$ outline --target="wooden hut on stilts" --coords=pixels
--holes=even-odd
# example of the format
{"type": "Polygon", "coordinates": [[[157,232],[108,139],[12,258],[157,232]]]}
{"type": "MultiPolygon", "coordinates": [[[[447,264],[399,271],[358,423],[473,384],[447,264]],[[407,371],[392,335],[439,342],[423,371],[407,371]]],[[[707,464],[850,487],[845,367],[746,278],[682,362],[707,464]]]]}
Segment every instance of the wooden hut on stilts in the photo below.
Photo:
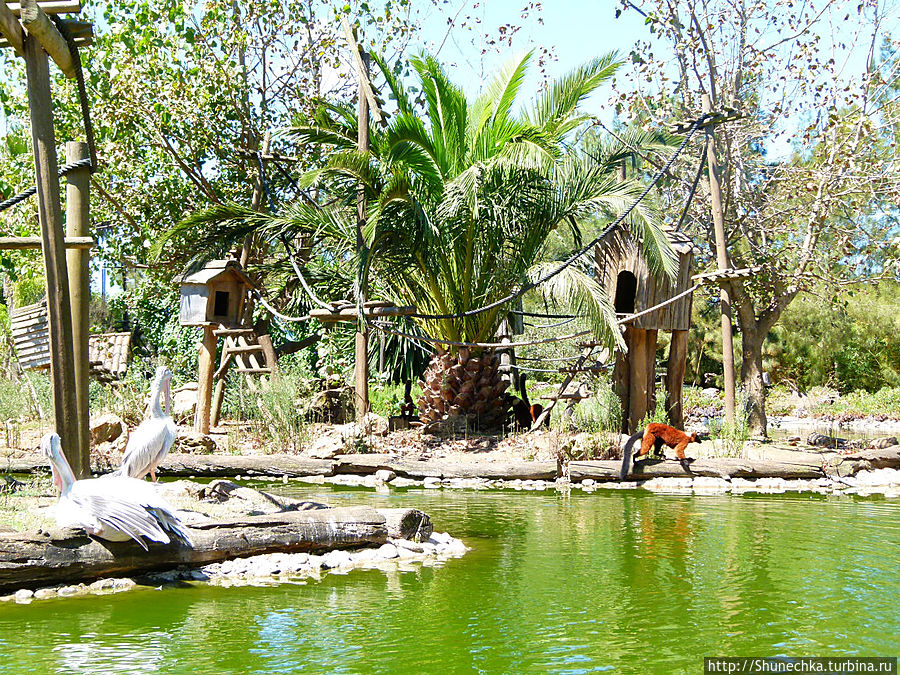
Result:
{"type": "MultiPolygon", "coordinates": [[[[688,293],[685,297],[627,323],[623,331],[628,353],[617,352],[614,373],[614,388],[622,403],[624,433],[634,433],[641,421],[655,406],[656,356],[658,331],[671,331],[671,338],[665,382],[667,399],[665,403],[670,423],[677,428],[684,428],[682,394],[692,305],[692,294],[688,293]]],[[[653,275],[638,243],[624,227],[617,227],[610,231],[598,244],[595,250],[595,267],[598,280],[614,303],[616,313],[622,317],[649,309],[689,289],[692,281],[693,243],[683,232],[668,231],[669,240],[678,257],[677,275],[674,281],[653,275]]]]}

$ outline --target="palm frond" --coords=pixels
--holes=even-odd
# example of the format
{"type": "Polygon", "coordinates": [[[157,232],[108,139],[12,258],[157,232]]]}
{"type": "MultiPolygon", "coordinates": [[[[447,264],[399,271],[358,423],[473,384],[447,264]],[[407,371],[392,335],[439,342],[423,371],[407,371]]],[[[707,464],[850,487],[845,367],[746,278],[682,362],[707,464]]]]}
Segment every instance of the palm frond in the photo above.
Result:
{"type": "MultiPolygon", "coordinates": [[[[544,301],[550,305],[565,308],[571,313],[583,317],[590,327],[598,341],[607,345],[611,353],[615,347],[625,348],[624,340],[617,324],[615,311],[602,286],[593,278],[574,266],[570,266],[539,286],[544,301]]],[[[540,279],[557,268],[560,263],[556,261],[547,261],[536,264],[528,270],[528,277],[532,282],[540,279]]]]}
{"type": "Polygon", "coordinates": [[[529,118],[536,126],[554,129],[559,128],[569,119],[583,99],[613,75],[621,63],[616,52],[611,52],[603,56],[594,59],[552,82],[538,97],[529,118]]]}

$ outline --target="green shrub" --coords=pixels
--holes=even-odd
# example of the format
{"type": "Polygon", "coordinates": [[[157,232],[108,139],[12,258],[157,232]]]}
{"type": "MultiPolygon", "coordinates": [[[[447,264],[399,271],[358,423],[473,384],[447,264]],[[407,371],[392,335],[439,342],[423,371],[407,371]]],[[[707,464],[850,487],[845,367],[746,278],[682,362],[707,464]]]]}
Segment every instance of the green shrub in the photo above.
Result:
{"type": "Polygon", "coordinates": [[[728,457],[740,457],[745,444],[750,436],[748,398],[744,390],[738,386],[736,390],[735,405],[735,415],[733,421],[728,421],[723,417],[709,421],[709,432],[712,439],[722,441],[722,450],[718,455],[728,457]]]}
{"type": "Polygon", "coordinates": [[[581,432],[595,433],[608,432],[618,434],[622,423],[622,413],[620,400],[613,390],[611,383],[607,380],[601,380],[598,384],[596,392],[590,397],[579,402],[574,406],[571,417],[566,414],[566,405],[562,401],[554,407],[551,413],[551,422],[553,427],[563,430],[569,429],[581,432]]]}
{"type": "Polygon", "coordinates": [[[253,425],[260,437],[271,442],[274,452],[300,452],[304,443],[308,440],[308,426],[301,412],[301,394],[308,390],[308,381],[300,375],[287,371],[283,371],[271,378],[267,386],[261,386],[256,397],[256,406],[258,414],[254,416],[253,425]]]}

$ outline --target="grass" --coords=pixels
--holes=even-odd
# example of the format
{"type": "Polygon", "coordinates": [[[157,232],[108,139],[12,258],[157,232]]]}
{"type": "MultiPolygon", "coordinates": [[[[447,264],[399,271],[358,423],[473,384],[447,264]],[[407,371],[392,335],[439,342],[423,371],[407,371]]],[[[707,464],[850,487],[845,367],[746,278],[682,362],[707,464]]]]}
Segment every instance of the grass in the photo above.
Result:
{"type": "Polygon", "coordinates": [[[735,402],[735,415],[733,421],[726,421],[724,417],[710,420],[709,425],[710,438],[721,441],[721,451],[717,452],[717,456],[728,457],[740,457],[745,444],[750,436],[748,402],[746,392],[739,386],[736,391],[735,402]]]}
{"type": "Polygon", "coordinates": [[[50,474],[33,476],[23,480],[12,492],[6,488],[7,484],[0,474],[0,522],[14,530],[21,531],[32,531],[47,523],[46,519],[35,513],[32,507],[35,506],[37,498],[53,499],[56,495],[50,474]]]}

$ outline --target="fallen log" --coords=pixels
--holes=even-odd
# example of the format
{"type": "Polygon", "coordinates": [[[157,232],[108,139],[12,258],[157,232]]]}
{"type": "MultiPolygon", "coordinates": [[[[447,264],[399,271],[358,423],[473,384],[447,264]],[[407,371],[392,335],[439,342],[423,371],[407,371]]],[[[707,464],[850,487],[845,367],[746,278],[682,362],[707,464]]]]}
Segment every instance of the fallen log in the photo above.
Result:
{"type": "MultiPolygon", "coordinates": [[[[170,453],[159,466],[157,473],[164,476],[232,477],[238,475],[280,477],[330,476],[334,474],[335,463],[330,460],[315,459],[285,454],[261,455],[202,455],[170,453]]],[[[29,473],[37,471],[49,471],[49,462],[39,455],[30,455],[22,458],[11,459],[3,463],[10,473],[29,473]]],[[[110,468],[93,464],[92,473],[106,473],[110,468]]]]}
{"type": "Polygon", "coordinates": [[[887,448],[863,450],[840,456],[840,459],[844,461],[858,461],[869,465],[865,468],[875,469],[884,468],[900,468],[900,445],[895,445],[887,448]]]}
{"type": "Polygon", "coordinates": [[[377,509],[378,513],[385,517],[388,536],[393,539],[405,539],[418,542],[428,540],[433,532],[433,525],[428,515],[417,509],[408,509],[399,508],[395,509],[377,509]]]}
{"type": "Polygon", "coordinates": [[[70,529],[36,533],[0,533],[0,591],[4,591],[94,580],[103,577],[139,575],[181,565],[201,565],[233,558],[278,552],[311,552],[385,544],[388,537],[386,517],[370,507],[342,507],[338,508],[251,516],[226,521],[199,523],[186,526],[194,548],[174,544],[164,545],[150,543],[148,553],[133,541],[118,543],[88,537],[83,531],[70,529]]]}
{"type": "MultiPolygon", "coordinates": [[[[714,477],[758,478],[771,477],[779,477],[787,479],[817,479],[825,476],[822,460],[796,461],[754,460],[733,458],[709,458],[695,460],[683,466],[678,460],[639,460],[625,480],[640,481],[655,478],[707,476],[714,477]]],[[[587,479],[598,481],[618,481],[621,464],[621,460],[597,460],[593,461],[571,461],[568,466],[570,480],[575,482],[587,479]]]]}
{"type": "Polygon", "coordinates": [[[381,469],[391,470],[399,476],[415,479],[423,479],[427,477],[448,478],[480,478],[494,480],[555,480],[557,476],[557,462],[501,462],[471,461],[461,462],[441,460],[426,461],[397,459],[390,455],[380,454],[361,454],[359,455],[340,455],[335,458],[335,473],[346,474],[370,475],[381,469]]]}

